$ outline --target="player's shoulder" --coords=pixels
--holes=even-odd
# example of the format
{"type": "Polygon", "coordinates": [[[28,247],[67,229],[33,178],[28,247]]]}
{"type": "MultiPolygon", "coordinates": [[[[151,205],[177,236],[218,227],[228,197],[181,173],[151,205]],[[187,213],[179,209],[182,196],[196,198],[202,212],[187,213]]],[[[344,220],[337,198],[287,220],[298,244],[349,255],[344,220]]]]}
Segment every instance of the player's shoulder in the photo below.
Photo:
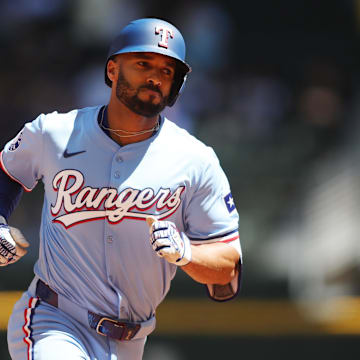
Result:
{"type": "Polygon", "coordinates": [[[88,107],[79,109],[74,109],[67,112],[60,112],[56,111],[49,113],[44,114],[40,114],[33,122],[37,122],[44,132],[61,129],[73,128],[75,122],[80,122],[92,118],[97,112],[100,106],[96,106],[92,107],[88,107]]]}
{"type": "Polygon", "coordinates": [[[164,131],[163,136],[175,147],[181,147],[184,151],[186,146],[189,151],[196,149],[202,152],[208,153],[213,151],[211,147],[207,145],[195,136],[191,134],[185,129],[179,126],[170,120],[164,117],[164,131]]]}
{"type": "Polygon", "coordinates": [[[193,160],[197,159],[202,162],[218,162],[218,159],[212,147],[206,144],[199,139],[195,136],[189,133],[186,129],[182,128],[170,120],[164,117],[163,134],[164,140],[168,142],[167,149],[173,149],[174,152],[177,152],[183,156],[186,154],[190,156],[193,160]]]}

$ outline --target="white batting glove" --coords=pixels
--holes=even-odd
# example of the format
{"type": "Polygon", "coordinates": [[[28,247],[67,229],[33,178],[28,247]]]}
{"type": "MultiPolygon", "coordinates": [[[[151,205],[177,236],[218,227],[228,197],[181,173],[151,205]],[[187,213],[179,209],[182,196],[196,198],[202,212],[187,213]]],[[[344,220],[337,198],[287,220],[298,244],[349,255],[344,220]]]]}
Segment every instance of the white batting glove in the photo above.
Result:
{"type": "Polygon", "coordinates": [[[164,257],[167,261],[176,265],[181,266],[188,264],[191,260],[191,246],[188,237],[183,233],[179,233],[174,223],[169,221],[158,221],[153,217],[147,218],[147,222],[150,227],[150,242],[153,249],[159,257],[164,257]]]}
{"type": "Polygon", "coordinates": [[[19,229],[12,227],[8,226],[5,219],[0,215],[0,266],[6,266],[15,262],[19,260],[23,256],[27,253],[26,247],[29,247],[29,244],[19,229]]]}

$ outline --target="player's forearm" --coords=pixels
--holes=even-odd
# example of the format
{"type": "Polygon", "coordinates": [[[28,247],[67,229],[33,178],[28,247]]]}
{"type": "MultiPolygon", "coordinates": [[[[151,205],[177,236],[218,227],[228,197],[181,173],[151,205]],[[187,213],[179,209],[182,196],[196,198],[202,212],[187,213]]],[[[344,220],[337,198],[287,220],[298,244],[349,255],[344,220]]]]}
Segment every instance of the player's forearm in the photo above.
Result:
{"type": "Polygon", "coordinates": [[[196,246],[192,245],[192,259],[190,263],[181,267],[185,272],[197,282],[205,284],[218,284],[223,285],[229,283],[234,277],[236,273],[236,269],[240,258],[239,253],[232,247],[227,244],[221,243],[216,243],[214,244],[205,244],[196,246]]]}
{"type": "Polygon", "coordinates": [[[4,217],[7,221],[11,214],[18,204],[22,195],[23,191],[21,185],[12,180],[0,167],[0,215],[4,217]]]}

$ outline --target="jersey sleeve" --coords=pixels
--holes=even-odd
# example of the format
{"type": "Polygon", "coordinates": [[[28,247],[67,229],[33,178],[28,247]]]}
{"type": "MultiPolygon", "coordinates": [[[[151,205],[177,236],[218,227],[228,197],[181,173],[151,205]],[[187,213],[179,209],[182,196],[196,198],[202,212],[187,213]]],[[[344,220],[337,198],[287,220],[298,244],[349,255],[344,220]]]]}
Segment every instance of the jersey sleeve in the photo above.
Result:
{"type": "Polygon", "coordinates": [[[42,177],[43,136],[43,124],[42,120],[46,116],[41,114],[38,118],[31,122],[26,124],[16,137],[7,143],[1,153],[0,158],[1,166],[4,171],[9,177],[17,182],[27,191],[31,191],[42,177]]]}
{"type": "Polygon", "coordinates": [[[185,215],[186,233],[193,244],[201,244],[222,241],[230,242],[238,236],[239,216],[230,189],[229,183],[214,152],[209,148],[209,155],[207,163],[203,168],[196,181],[193,185],[194,189],[185,211],[185,215]]]}
{"type": "Polygon", "coordinates": [[[213,300],[220,301],[230,300],[237,295],[240,285],[242,260],[242,256],[239,233],[239,217],[227,178],[214,152],[209,148],[209,160],[200,175],[199,181],[186,209],[185,219],[186,227],[186,233],[193,245],[207,244],[217,242],[223,242],[233,247],[239,252],[240,258],[236,276],[231,283],[224,286],[216,285],[207,285],[208,294],[213,300]]]}

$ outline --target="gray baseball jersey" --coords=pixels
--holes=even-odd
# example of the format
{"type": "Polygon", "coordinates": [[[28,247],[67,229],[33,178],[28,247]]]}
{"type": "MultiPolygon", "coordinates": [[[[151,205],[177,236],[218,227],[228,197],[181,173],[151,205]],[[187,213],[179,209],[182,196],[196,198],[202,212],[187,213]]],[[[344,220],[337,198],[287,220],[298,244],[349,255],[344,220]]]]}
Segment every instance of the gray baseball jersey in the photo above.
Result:
{"type": "Polygon", "coordinates": [[[118,318],[140,321],[150,318],[168,291],[177,267],[156,256],[149,243],[149,231],[145,219],[149,214],[175,222],[178,229],[186,233],[193,244],[199,244],[223,241],[235,246],[240,251],[238,228],[238,215],[230,191],[229,184],[212,149],[202,143],[167,119],[162,117],[159,131],[147,140],[121,147],[100,129],[97,120],[100,106],[75,110],[65,114],[53,113],[40,116],[31,123],[27,123],[17,137],[6,145],[1,155],[2,166],[8,174],[30,192],[41,179],[45,191],[40,233],[40,254],[34,269],[36,275],[57,292],[76,304],[95,312],[118,318]]]}

